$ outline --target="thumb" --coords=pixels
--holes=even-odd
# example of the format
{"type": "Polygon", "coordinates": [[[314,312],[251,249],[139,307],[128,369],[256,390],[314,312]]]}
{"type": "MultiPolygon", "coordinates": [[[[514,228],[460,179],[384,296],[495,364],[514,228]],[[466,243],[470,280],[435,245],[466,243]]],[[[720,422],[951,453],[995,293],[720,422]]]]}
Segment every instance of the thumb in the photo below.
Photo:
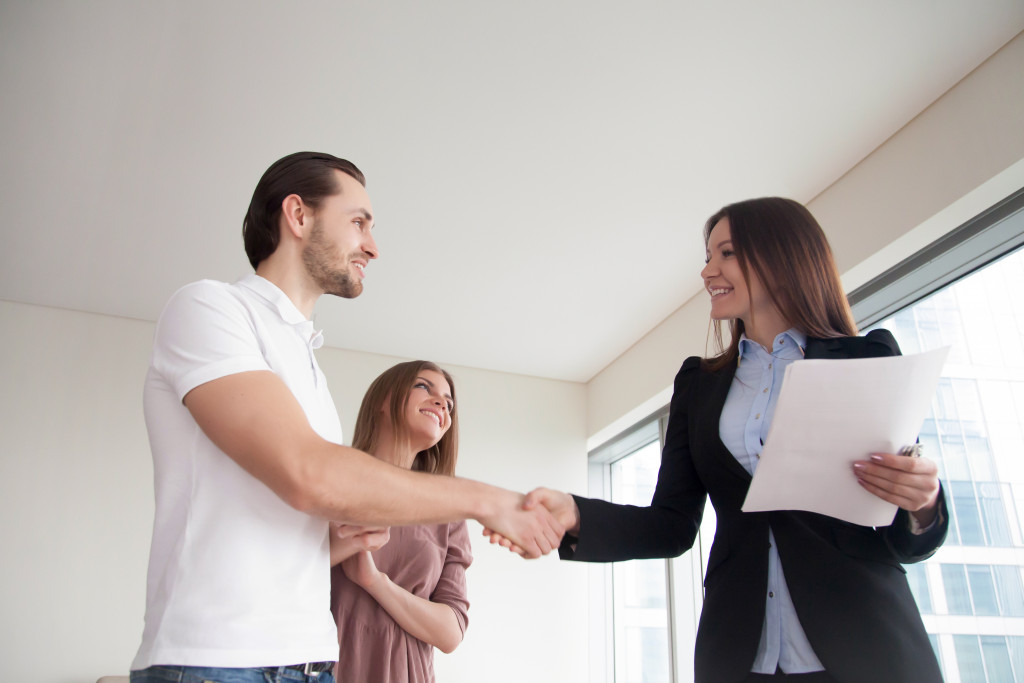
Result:
{"type": "Polygon", "coordinates": [[[522,509],[527,510],[533,509],[543,503],[544,495],[543,497],[542,489],[535,489],[526,495],[522,504],[522,509]]]}

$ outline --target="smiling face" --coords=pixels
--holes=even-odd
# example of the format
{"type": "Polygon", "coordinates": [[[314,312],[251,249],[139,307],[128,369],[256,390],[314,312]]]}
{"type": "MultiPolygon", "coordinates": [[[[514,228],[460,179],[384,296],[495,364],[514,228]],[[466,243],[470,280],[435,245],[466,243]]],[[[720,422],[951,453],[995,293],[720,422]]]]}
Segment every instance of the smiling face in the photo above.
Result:
{"type": "Polygon", "coordinates": [[[764,287],[754,272],[749,271],[749,287],[743,275],[739,260],[734,250],[728,217],[723,217],[711,230],[707,244],[706,264],[700,273],[710,297],[712,306],[711,317],[715,320],[741,319],[750,337],[754,321],[774,321],[779,316],[764,287]]]}
{"type": "Polygon", "coordinates": [[[354,298],[362,292],[366,265],[379,255],[371,230],[373,225],[372,208],[365,188],[354,178],[339,171],[335,171],[340,192],[325,199],[315,214],[306,244],[302,252],[302,260],[308,274],[313,281],[324,293],[347,298],[354,298]]]}
{"type": "Polygon", "coordinates": [[[455,405],[450,386],[443,374],[434,370],[423,368],[416,376],[406,402],[405,415],[409,437],[416,451],[426,450],[437,444],[452,425],[452,415],[455,405]]]}

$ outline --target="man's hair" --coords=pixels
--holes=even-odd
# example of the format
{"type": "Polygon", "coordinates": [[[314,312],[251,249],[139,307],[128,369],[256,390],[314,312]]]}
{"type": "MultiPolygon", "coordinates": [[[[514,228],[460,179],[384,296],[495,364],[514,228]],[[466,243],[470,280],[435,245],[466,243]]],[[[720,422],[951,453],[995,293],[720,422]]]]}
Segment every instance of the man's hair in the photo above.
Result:
{"type": "MultiPolygon", "coordinates": [[[[450,374],[432,362],[417,360],[398,364],[385,371],[373,381],[364,396],[355,424],[352,447],[372,454],[378,442],[383,425],[380,418],[382,406],[389,415],[396,442],[400,443],[408,439],[408,431],[406,407],[410,394],[418,376],[425,370],[433,370],[443,375],[449,386],[453,403],[456,397],[454,383],[450,374]]],[[[458,420],[457,409],[450,412],[451,425],[436,445],[417,454],[412,466],[412,470],[454,476],[458,452],[458,420]]]]}
{"type": "Polygon", "coordinates": [[[284,157],[273,163],[262,176],[255,189],[247,212],[243,221],[243,237],[246,253],[254,269],[275,251],[280,240],[279,223],[283,201],[288,195],[296,194],[314,210],[318,209],[323,200],[341,192],[333,171],[338,170],[352,177],[365,187],[366,183],[363,173],[351,162],[326,153],[308,152],[297,152],[284,157]]]}
{"type": "MultiPolygon", "coordinates": [[[[831,249],[823,230],[808,209],[794,200],[776,197],[767,197],[738,202],[722,208],[707,220],[703,231],[706,246],[716,224],[723,218],[729,218],[732,246],[749,292],[751,270],[757,278],[777,310],[788,323],[810,337],[822,339],[857,335],[857,330],[848,301],[844,293],[831,249]]],[[[718,369],[735,362],[738,355],[739,336],[745,330],[741,319],[733,319],[730,323],[732,338],[730,345],[723,350],[721,320],[714,323],[716,345],[721,354],[708,360],[710,369],[718,369]]]]}

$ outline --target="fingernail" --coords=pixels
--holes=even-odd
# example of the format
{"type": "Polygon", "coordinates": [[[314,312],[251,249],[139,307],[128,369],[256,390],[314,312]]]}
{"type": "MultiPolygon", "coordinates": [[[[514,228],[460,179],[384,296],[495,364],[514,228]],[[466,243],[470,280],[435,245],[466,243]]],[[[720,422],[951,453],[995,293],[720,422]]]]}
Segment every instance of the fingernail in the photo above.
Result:
{"type": "Polygon", "coordinates": [[[855,470],[863,470],[865,466],[865,464],[860,462],[854,462],[853,466],[855,470]]]}
{"type": "Polygon", "coordinates": [[[870,457],[871,460],[877,462],[883,462],[884,459],[883,459],[881,455],[877,454],[871,454],[870,457]]]}

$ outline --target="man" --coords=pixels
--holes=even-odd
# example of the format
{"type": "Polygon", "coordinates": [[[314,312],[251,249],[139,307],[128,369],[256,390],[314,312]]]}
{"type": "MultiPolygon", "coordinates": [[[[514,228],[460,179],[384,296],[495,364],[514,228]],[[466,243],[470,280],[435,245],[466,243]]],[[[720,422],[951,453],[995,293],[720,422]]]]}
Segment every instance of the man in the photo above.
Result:
{"type": "Polygon", "coordinates": [[[563,529],[545,509],[523,511],[521,495],[474,481],[409,472],[342,445],[341,424],[313,351],[323,343],[310,318],[316,300],[325,293],[352,299],[361,293],[367,265],[379,255],[372,233],[373,216],[362,173],[350,162],[325,154],[301,152],[276,161],[259,181],[243,224],[245,248],[256,273],[232,284],[206,280],[188,285],[174,294],[160,317],[144,391],[145,416],[154,460],[156,510],[147,585],[147,610],[142,643],[131,668],[133,681],[177,680],[200,681],[329,680],[338,647],[330,606],[328,520],[345,523],[365,546],[379,545],[388,525],[437,523],[473,518],[513,539],[527,557],[536,557],[556,548],[563,529]]]}

